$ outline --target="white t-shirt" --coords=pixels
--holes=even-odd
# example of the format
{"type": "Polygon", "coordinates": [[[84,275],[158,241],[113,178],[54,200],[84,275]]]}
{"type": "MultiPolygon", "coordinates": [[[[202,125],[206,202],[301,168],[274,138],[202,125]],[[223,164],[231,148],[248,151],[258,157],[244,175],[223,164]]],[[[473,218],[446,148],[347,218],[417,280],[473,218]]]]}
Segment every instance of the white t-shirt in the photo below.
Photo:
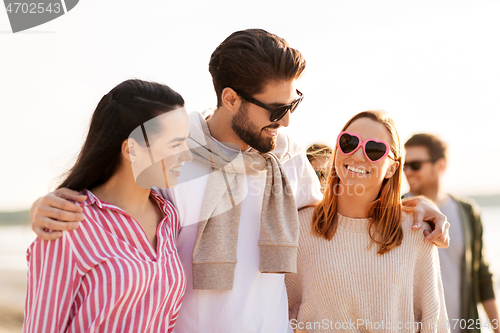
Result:
{"type": "MultiPolygon", "coordinates": [[[[251,332],[292,332],[288,318],[288,303],[283,274],[259,273],[259,255],[258,242],[260,231],[261,214],[266,175],[265,170],[256,175],[246,176],[246,195],[243,200],[238,232],[237,261],[232,290],[193,290],[192,263],[192,252],[197,231],[201,208],[208,180],[205,167],[192,161],[184,164],[178,184],[175,188],[161,191],[166,198],[175,204],[180,214],[181,228],[177,243],[178,251],[185,271],[187,287],[174,331],[178,333],[212,333],[216,332],[227,333],[236,332],[240,333],[251,332]]],[[[301,153],[282,165],[294,193],[297,209],[319,202],[322,196],[318,179],[306,157],[305,152],[301,153]]],[[[219,143],[227,154],[235,151],[219,143]]]]}
{"type": "MultiPolygon", "coordinates": [[[[440,211],[445,215],[450,224],[449,235],[451,240],[449,248],[438,248],[439,254],[443,286],[448,317],[450,324],[455,322],[461,319],[461,282],[465,250],[464,237],[462,223],[457,202],[448,196],[447,200],[439,206],[440,211]]],[[[454,328],[452,324],[450,329],[451,333],[456,333],[461,332],[459,325],[454,328]]]]}

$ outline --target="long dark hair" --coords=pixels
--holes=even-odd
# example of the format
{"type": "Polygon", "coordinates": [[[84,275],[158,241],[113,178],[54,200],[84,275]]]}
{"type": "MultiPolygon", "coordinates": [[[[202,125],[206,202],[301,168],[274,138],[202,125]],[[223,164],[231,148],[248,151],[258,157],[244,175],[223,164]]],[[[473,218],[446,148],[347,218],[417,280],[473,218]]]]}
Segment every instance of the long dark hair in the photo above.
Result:
{"type": "MultiPolygon", "coordinates": [[[[67,173],[66,179],[60,184],[58,188],[66,187],[78,191],[91,188],[104,183],[117,171],[121,161],[121,148],[123,141],[127,139],[133,130],[147,121],[166,112],[171,111],[185,104],[182,96],[167,86],[162,84],[134,79],[122,82],[101,99],[94,112],[91,120],[87,137],[75,164],[67,173]]],[[[142,143],[138,138],[137,143],[145,145],[144,138],[142,143]]]]}

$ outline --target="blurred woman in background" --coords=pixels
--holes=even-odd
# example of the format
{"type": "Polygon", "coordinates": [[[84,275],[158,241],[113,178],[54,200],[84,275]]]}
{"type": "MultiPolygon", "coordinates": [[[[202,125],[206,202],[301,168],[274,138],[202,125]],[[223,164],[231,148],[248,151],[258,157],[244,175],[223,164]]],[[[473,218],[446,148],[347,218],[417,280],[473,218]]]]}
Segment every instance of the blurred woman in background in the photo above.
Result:
{"type": "Polygon", "coordinates": [[[327,183],[326,184],[328,170],[330,170],[330,165],[331,157],[333,153],[332,148],[326,145],[322,144],[312,144],[306,151],[307,158],[314,170],[320,181],[321,185],[321,192],[323,193],[326,187],[327,183]]]}

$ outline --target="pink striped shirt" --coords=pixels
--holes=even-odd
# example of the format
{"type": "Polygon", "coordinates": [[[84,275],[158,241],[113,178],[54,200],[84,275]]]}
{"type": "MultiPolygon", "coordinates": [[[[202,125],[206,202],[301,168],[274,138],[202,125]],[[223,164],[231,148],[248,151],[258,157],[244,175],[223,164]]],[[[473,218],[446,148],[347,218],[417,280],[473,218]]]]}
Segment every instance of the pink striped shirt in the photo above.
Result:
{"type": "Polygon", "coordinates": [[[85,219],[77,230],[70,232],[63,231],[63,237],[55,241],[44,241],[37,239],[28,250],[28,284],[23,332],[171,332],[175,323],[185,290],[185,277],[175,244],[180,226],[178,213],[174,206],[152,190],[151,195],[165,216],[159,224],[157,230],[157,252],[153,248],[141,226],[129,215],[120,208],[100,200],[89,191],[83,190],[88,197],[83,204],[85,219]]]}

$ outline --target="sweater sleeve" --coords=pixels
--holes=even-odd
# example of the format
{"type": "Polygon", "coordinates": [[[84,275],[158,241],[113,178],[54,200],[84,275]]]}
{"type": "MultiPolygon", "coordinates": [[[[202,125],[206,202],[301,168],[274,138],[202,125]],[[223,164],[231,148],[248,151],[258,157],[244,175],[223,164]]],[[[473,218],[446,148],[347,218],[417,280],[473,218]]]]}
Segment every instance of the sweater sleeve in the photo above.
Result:
{"type": "Polygon", "coordinates": [[[449,326],[446,309],[440,269],[439,257],[437,248],[432,243],[423,243],[422,231],[417,231],[411,236],[419,236],[414,238],[418,250],[416,254],[416,263],[414,273],[414,306],[415,322],[422,322],[422,332],[449,332],[449,326]]]}
{"type": "Polygon", "coordinates": [[[296,323],[302,302],[304,289],[303,288],[303,270],[301,264],[301,260],[306,260],[307,250],[302,241],[305,233],[309,231],[311,224],[312,214],[315,208],[306,208],[298,212],[300,229],[299,236],[299,243],[297,267],[297,274],[290,273],[285,275],[285,280],[288,297],[289,311],[289,318],[292,324],[292,328],[294,327],[293,323],[296,323]]]}
{"type": "Polygon", "coordinates": [[[76,272],[76,259],[67,238],[67,232],[63,232],[63,238],[52,241],[35,240],[28,250],[27,257],[28,262],[27,291],[23,332],[60,332],[66,329],[75,296],[78,288],[80,277],[76,272]]]}

